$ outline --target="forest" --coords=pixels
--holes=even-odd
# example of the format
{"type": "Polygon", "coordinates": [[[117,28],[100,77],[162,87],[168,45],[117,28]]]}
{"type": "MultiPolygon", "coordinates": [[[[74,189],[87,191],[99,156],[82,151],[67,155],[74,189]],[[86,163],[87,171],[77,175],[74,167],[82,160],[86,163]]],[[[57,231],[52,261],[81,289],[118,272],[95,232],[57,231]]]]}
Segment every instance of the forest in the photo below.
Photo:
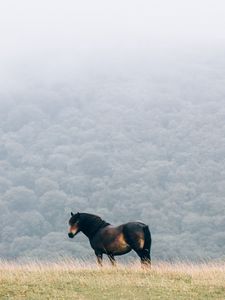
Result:
{"type": "Polygon", "coordinates": [[[174,55],[172,48],[166,57],[154,56],[146,62],[137,60],[130,65],[123,64],[119,69],[119,63],[104,66],[97,72],[92,69],[70,73],[62,79],[66,72],[59,78],[40,66],[38,78],[29,78],[25,70],[17,73],[17,81],[11,83],[11,89],[2,85],[0,97],[0,257],[5,259],[24,258],[54,259],[65,257],[95,259],[85,235],[80,234],[70,241],[67,235],[70,212],[89,212],[99,215],[111,225],[140,220],[148,224],[152,233],[152,260],[192,260],[223,259],[225,251],[225,91],[224,81],[225,63],[223,52],[218,46],[216,51],[189,50],[174,55]]]}

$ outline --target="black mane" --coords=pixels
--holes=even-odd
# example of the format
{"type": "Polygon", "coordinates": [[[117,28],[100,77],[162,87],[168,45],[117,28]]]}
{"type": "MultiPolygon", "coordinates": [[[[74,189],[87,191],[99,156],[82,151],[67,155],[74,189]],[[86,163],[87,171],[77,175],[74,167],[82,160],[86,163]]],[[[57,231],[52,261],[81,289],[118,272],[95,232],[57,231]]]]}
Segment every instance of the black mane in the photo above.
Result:
{"type": "Polygon", "coordinates": [[[111,224],[101,219],[99,216],[91,214],[85,213],[80,213],[80,218],[79,225],[80,229],[88,238],[92,238],[100,228],[103,228],[111,224]]]}

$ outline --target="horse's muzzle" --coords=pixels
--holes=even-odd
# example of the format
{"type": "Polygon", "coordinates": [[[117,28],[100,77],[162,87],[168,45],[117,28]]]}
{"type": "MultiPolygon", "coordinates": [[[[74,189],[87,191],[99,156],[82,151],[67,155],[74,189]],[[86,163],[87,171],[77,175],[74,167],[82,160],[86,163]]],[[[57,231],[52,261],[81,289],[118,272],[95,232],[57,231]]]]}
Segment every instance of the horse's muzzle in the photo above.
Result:
{"type": "Polygon", "coordinates": [[[72,238],[76,235],[75,234],[74,235],[71,231],[69,234],[68,232],[68,237],[71,238],[72,238]]]}

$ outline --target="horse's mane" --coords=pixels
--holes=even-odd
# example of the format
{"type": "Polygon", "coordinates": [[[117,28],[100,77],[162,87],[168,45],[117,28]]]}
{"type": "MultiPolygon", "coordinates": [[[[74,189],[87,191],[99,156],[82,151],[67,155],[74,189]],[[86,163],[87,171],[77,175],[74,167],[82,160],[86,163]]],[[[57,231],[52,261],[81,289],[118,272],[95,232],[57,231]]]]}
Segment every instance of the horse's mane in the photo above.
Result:
{"type": "Polygon", "coordinates": [[[96,233],[99,229],[104,227],[110,225],[109,223],[101,219],[99,216],[91,214],[85,213],[80,213],[80,230],[86,235],[90,238],[92,238],[96,233]]]}

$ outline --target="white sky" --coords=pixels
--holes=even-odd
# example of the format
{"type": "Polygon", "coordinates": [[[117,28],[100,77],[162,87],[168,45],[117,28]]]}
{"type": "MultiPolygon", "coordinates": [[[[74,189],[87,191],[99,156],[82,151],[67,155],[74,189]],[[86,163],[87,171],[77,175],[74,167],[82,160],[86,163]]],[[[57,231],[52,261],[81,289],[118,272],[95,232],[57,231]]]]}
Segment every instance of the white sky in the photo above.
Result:
{"type": "Polygon", "coordinates": [[[10,72],[15,68],[25,64],[33,65],[50,61],[54,64],[87,63],[100,57],[105,57],[105,60],[118,56],[122,59],[130,56],[135,57],[153,48],[158,51],[163,44],[171,44],[175,49],[186,43],[190,45],[206,43],[212,48],[216,45],[224,43],[225,37],[225,0],[154,0],[137,0],[133,1],[119,0],[62,0],[0,0],[0,80],[3,75],[3,68],[10,72]]]}

